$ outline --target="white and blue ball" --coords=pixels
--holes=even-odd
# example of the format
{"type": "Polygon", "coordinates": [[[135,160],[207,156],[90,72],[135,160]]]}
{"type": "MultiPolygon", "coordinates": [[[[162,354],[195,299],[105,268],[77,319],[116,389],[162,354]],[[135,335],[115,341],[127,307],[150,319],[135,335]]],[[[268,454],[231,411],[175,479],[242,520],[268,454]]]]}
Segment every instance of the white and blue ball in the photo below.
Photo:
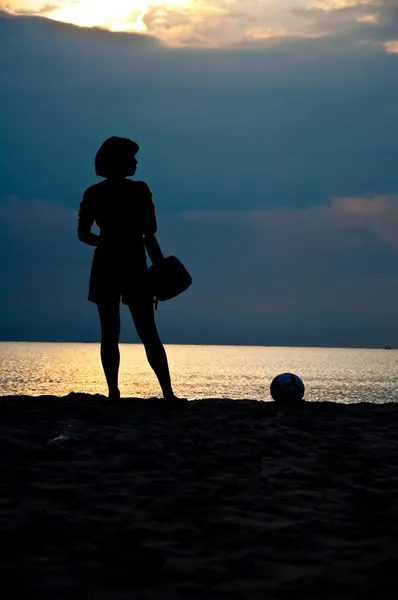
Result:
{"type": "Polygon", "coordinates": [[[296,375],[292,373],[282,373],[275,377],[272,382],[270,388],[270,392],[273,399],[276,403],[285,404],[296,404],[302,401],[304,396],[305,388],[303,381],[296,375]]]}

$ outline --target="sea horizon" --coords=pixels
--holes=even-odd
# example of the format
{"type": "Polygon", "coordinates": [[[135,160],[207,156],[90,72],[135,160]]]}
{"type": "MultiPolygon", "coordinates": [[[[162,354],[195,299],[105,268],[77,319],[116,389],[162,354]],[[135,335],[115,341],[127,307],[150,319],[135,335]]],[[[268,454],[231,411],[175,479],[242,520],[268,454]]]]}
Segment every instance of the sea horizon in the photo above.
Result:
{"type": "MultiPolygon", "coordinates": [[[[287,344],[259,344],[237,343],[232,344],[220,343],[210,343],[192,342],[188,343],[170,342],[165,341],[163,346],[195,346],[218,347],[271,348],[288,348],[319,349],[336,349],[365,350],[398,350],[398,347],[388,345],[382,346],[361,346],[341,345],[287,344]]],[[[16,340],[0,340],[0,344],[16,344],[20,343],[33,344],[100,344],[100,340],[97,341],[93,340],[16,340]]],[[[128,341],[120,341],[118,345],[135,345],[140,346],[143,344],[138,341],[126,342],[128,341]]]]}

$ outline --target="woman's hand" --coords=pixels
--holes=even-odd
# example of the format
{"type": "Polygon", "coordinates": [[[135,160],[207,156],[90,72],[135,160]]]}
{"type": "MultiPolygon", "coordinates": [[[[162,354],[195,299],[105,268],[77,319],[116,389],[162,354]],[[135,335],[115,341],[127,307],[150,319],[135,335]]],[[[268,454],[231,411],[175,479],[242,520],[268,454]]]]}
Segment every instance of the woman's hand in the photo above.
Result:
{"type": "Polygon", "coordinates": [[[82,242],[94,247],[98,246],[100,242],[100,237],[96,234],[95,234],[90,231],[83,230],[79,228],[78,231],[78,239],[82,242]]]}

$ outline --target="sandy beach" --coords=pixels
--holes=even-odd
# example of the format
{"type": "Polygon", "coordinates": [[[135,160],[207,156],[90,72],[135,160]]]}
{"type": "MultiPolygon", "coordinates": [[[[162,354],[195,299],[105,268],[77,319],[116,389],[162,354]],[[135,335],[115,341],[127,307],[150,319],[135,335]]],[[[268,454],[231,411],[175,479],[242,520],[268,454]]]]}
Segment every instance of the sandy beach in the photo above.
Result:
{"type": "Polygon", "coordinates": [[[333,599],[394,598],[398,581],[398,405],[308,403],[286,411],[272,403],[214,399],[190,402],[187,409],[167,409],[163,400],[124,399],[114,405],[102,396],[71,395],[64,397],[0,397],[0,536],[2,598],[79,599],[251,599],[333,599]]]}

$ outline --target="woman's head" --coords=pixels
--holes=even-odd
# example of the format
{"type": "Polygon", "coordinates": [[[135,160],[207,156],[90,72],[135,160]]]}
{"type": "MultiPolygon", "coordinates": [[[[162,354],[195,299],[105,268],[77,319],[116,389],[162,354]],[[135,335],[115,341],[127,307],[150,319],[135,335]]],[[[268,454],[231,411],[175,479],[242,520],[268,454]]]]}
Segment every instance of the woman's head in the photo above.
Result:
{"type": "Polygon", "coordinates": [[[122,138],[114,136],[105,140],[98,151],[95,158],[95,168],[96,174],[104,178],[113,177],[125,177],[134,175],[136,170],[137,162],[135,156],[139,149],[138,144],[127,138],[122,138]]]}

